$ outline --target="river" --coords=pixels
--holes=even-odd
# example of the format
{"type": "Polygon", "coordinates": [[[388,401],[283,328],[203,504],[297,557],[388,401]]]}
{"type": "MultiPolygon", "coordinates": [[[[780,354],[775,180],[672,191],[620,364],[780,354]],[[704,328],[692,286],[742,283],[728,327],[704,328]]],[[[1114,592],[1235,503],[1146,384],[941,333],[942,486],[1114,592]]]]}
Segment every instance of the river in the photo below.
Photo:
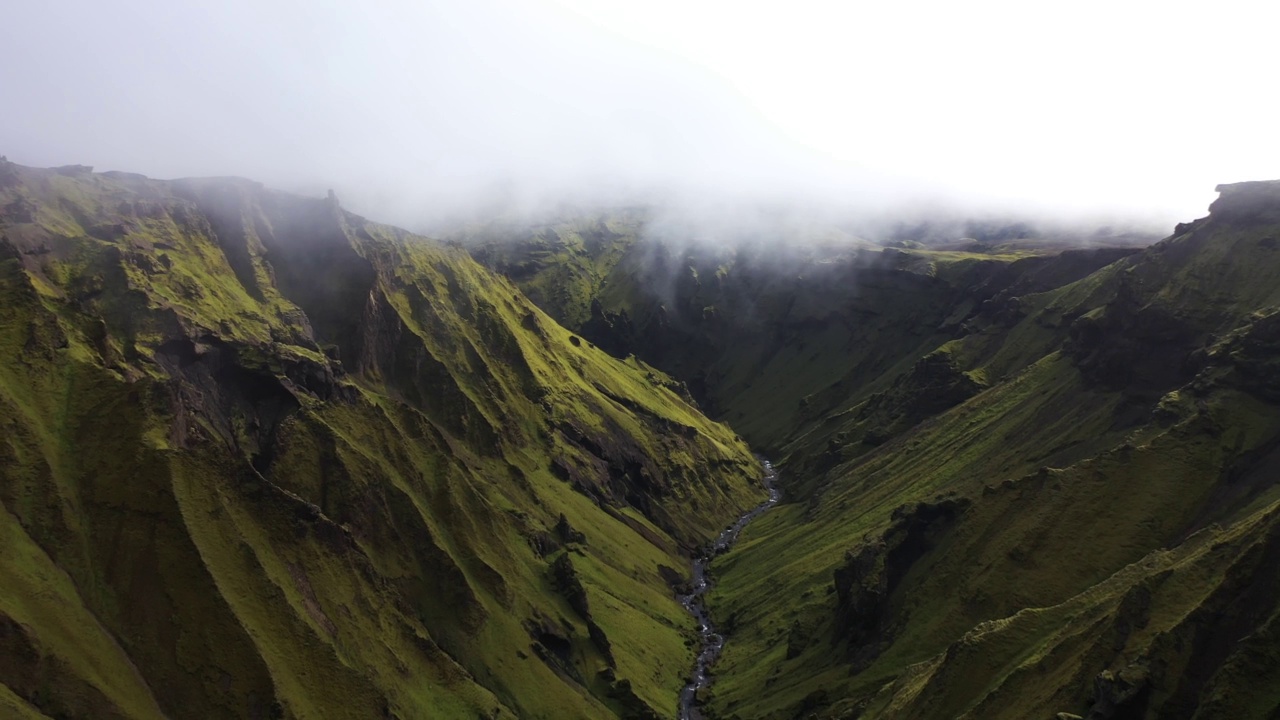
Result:
{"type": "Polygon", "coordinates": [[[781,490],[776,486],[777,474],[770,461],[761,459],[764,471],[763,484],[768,493],[768,499],[742,516],[733,524],[722,532],[708,550],[694,560],[692,566],[692,590],[689,594],[680,596],[679,600],[697,622],[701,646],[689,684],[682,689],[679,700],[679,720],[704,720],[696,704],[697,692],[710,683],[709,670],[722,651],[725,640],[716,630],[705,604],[704,596],[712,585],[708,572],[709,566],[715,557],[728,551],[737,540],[742,530],[753,520],[777,504],[781,497],[781,490]]]}

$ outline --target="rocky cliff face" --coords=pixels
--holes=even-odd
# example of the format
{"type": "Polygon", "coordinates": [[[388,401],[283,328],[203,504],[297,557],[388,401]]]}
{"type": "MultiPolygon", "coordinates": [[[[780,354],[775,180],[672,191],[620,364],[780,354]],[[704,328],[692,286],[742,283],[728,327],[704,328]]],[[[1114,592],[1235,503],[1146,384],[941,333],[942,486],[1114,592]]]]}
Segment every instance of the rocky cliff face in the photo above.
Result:
{"type": "Polygon", "coordinates": [[[684,615],[663,578],[741,509],[758,503],[755,462],[732,432],[707,420],[669,387],[675,383],[638,361],[619,362],[570,335],[507,282],[483,270],[462,251],[345,213],[336,201],[287,196],[235,178],[166,182],[79,168],[47,170],[0,166],[0,571],[0,709],[19,717],[600,717],[671,708],[691,659],[684,615]]]}

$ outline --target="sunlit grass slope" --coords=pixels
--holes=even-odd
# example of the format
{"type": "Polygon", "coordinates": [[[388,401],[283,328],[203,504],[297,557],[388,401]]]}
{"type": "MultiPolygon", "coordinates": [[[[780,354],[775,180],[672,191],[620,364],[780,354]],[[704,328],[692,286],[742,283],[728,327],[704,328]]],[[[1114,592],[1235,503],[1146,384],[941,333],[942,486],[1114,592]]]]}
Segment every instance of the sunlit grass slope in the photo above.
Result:
{"type": "Polygon", "coordinates": [[[692,660],[690,623],[669,589],[688,552],[759,498],[755,463],[735,433],[704,418],[686,401],[679,384],[638,360],[618,361],[559,327],[509,282],[477,265],[465,252],[345,213],[334,200],[297,198],[234,179],[163,182],[79,168],[35,170],[4,163],[0,168],[0,640],[0,712],[20,717],[554,718],[667,716],[692,660]]]}

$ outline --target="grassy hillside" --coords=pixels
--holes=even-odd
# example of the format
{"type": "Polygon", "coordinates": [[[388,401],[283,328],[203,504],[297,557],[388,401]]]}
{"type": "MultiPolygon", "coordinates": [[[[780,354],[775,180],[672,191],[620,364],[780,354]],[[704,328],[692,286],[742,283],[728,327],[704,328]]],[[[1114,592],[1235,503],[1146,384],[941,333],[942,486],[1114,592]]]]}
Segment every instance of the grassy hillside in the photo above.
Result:
{"type": "MultiPolygon", "coordinates": [[[[711,608],[729,637],[706,708],[712,718],[1253,718],[1280,714],[1280,664],[1273,624],[1280,602],[1274,576],[1280,417],[1274,356],[1280,345],[1280,183],[1225,185],[1208,218],[1178,226],[1174,236],[1143,251],[1104,248],[1069,250],[1044,242],[932,244],[901,242],[894,248],[722,249],[639,240],[644,227],[633,229],[604,283],[575,285],[592,317],[563,313],[587,337],[618,354],[635,353],[687,382],[708,409],[780,461],[787,502],[749,527],[737,549],[717,561],[711,608]]],[[[527,287],[547,270],[591,254],[545,255],[512,276],[527,287]]],[[[490,259],[524,252],[518,243],[484,247],[490,259]]]]}
{"type": "Polygon", "coordinates": [[[723,561],[712,607],[734,627],[711,706],[718,717],[1053,718],[1058,712],[1092,718],[1271,718],[1280,708],[1273,622],[1280,600],[1270,567],[1278,560],[1274,463],[1280,428],[1273,364],[1280,261],[1273,239],[1280,234],[1280,184],[1226,186],[1208,218],[1180,227],[1174,237],[1061,288],[1001,299],[967,320],[967,333],[938,347],[874,396],[827,421],[834,431],[817,438],[801,434],[787,447],[804,496],[749,527],[739,550],[723,561]],[[878,418],[909,417],[923,389],[960,395],[869,446],[863,427],[878,418]]]}
{"type": "Polygon", "coordinates": [[[964,333],[964,322],[993,297],[1041,291],[1066,284],[1134,251],[1128,247],[1064,250],[1061,244],[1044,237],[997,243],[969,240],[942,247],[905,240],[888,249],[853,237],[741,237],[727,243],[676,234],[642,209],[593,214],[529,228],[497,223],[459,235],[479,261],[512,279],[550,315],[619,358],[633,354],[684,381],[709,414],[728,422],[756,447],[778,455],[789,438],[849,409],[941,344],[964,333]]]}
{"type": "Polygon", "coordinates": [[[690,621],[671,595],[691,551],[761,497],[755,464],[736,431],[780,460],[787,501],[749,526],[735,550],[715,561],[711,609],[729,638],[705,702],[708,718],[1255,718],[1280,716],[1280,588],[1272,570],[1280,557],[1280,367],[1280,182],[1227,185],[1209,214],[1148,249],[1062,249],[1048,242],[797,246],[688,244],[651,236],[645,212],[626,211],[530,228],[476,228],[468,252],[353,216],[330,199],[299,199],[238,179],[162,182],[74,167],[46,171],[1,164],[0,193],[0,711],[16,717],[667,717],[693,657],[690,621]],[[691,404],[694,397],[734,429],[707,421],[691,404]]]}
{"type": "Polygon", "coordinates": [[[704,418],[680,396],[680,385],[639,360],[617,361],[557,325],[507,281],[484,270],[462,251],[345,213],[335,201],[297,198],[234,179],[163,182],[76,167],[40,171],[4,163],[0,168],[0,582],[0,706],[16,717],[654,717],[669,714],[692,659],[690,623],[670,591],[690,551],[760,497],[755,463],[733,432],[704,418]]]}

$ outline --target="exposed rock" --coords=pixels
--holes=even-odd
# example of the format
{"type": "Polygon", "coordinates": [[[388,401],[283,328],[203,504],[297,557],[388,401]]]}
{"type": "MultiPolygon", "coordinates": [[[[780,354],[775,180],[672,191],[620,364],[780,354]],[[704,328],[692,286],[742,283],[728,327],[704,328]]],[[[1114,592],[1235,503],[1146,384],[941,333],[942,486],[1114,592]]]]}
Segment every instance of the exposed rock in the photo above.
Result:
{"type": "Polygon", "coordinates": [[[937,503],[919,503],[912,507],[904,506],[894,510],[892,524],[880,537],[846,553],[844,564],[833,572],[836,597],[836,615],[832,642],[845,644],[847,656],[855,667],[862,667],[877,657],[894,632],[889,605],[889,598],[913,564],[931,548],[969,506],[971,501],[950,499],[937,503]]]}
{"type": "Polygon", "coordinates": [[[1124,389],[1132,393],[1162,394],[1189,381],[1202,366],[1196,351],[1203,342],[1204,332],[1158,301],[1149,301],[1139,279],[1132,274],[1122,274],[1114,297],[1101,311],[1077,318],[1070,327],[1070,338],[1064,349],[1088,378],[1108,389],[1124,389]]]}
{"type": "Polygon", "coordinates": [[[1228,380],[1239,387],[1269,402],[1280,403],[1280,311],[1253,318],[1227,342],[1213,353],[1213,360],[1230,365],[1235,371],[1235,377],[1228,380]]]}
{"type": "Polygon", "coordinates": [[[550,567],[553,584],[578,615],[585,620],[591,617],[587,595],[580,581],[568,552],[560,554],[550,567]]]}
{"type": "Polygon", "coordinates": [[[1216,220],[1224,220],[1238,224],[1280,223],[1280,181],[1252,181],[1218,185],[1215,189],[1221,196],[1210,205],[1210,215],[1216,220]]]}
{"type": "Polygon", "coordinates": [[[621,716],[622,720],[660,720],[663,716],[656,711],[635,694],[630,681],[622,677],[611,684],[609,692],[610,696],[621,703],[623,711],[621,716]]]}
{"type": "Polygon", "coordinates": [[[1144,665],[1133,665],[1118,673],[1107,670],[1100,673],[1094,680],[1094,702],[1085,720],[1110,720],[1123,717],[1143,717],[1151,688],[1148,681],[1147,670],[1144,665]]]}
{"type": "Polygon", "coordinates": [[[866,427],[863,441],[871,445],[879,445],[926,418],[942,412],[961,403],[981,391],[985,387],[970,374],[960,371],[949,353],[939,351],[929,354],[914,365],[910,372],[896,379],[892,387],[884,392],[872,395],[858,413],[858,420],[866,427]]]}
{"type": "Polygon", "coordinates": [[[582,544],[586,543],[586,536],[581,532],[574,529],[569,522],[565,515],[562,512],[558,517],[554,530],[556,537],[563,543],[577,543],[582,544]]]}

